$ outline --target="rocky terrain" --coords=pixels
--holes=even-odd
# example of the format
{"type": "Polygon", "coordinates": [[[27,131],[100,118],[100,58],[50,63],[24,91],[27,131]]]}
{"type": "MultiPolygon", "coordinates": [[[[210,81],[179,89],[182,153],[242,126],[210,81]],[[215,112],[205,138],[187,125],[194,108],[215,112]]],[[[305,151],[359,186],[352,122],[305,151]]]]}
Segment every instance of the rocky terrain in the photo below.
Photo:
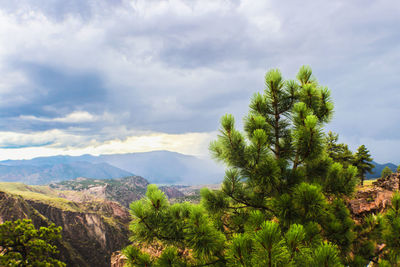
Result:
{"type": "Polygon", "coordinates": [[[354,199],[348,201],[350,210],[356,220],[360,219],[366,215],[372,213],[377,213],[383,211],[391,203],[390,200],[394,192],[399,190],[400,180],[400,173],[394,173],[386,178],[380,178],[375,181],[369,186],[365,186],[359,189],[356,193],[354,199]]]}
{"type": "MultiPolygon", "coordinates": [[[[149,182],[140,176],[131,176],[118,179],[99,179],[79,178],[52,184],[48,186],[32,186],[19,183],[0,183],[0,222],[25,218],[31,219],[36,227],[46,226],[53,222],[63,228],[62,235],[62,241],[57,245],[60,251],[59,259],[67,263],[67,266],[110,266],[111,254],[122,249],[129,243],[128,239],[130,234],[128,228],[130,220],[128,209],[130,203],[143,197],[149,182]]],[[[160,186],[160,188],[172,202],[178,202],[189,201],[198,203],[200,198],[199,193],[201,186],[160,186]]],[[[207,186],[216,190],[216,185],[207,186]]]]}
{"type": "Polygon", "coordinates": [[[58,249],[60,250],[59,259],[67,263],[67,266],[109,266],[112,252],[121,249],[129,243],[128,239],[129,235],[128,225],[130,220],[130,216],[126,209],[117,203],[103,200],[98,200],[94,199],[88,200],[82,197],[82,201],[73,201],[60,197],[60,192],[43,187],[31,187],[26,185],[13,183],[0,183],[0,223],[9,220],[15,220],[21,218],[28,218],[32,220],[36,227],[45,226],[52,222],[63,228],[62,233],[62,240],[58,245],[58,249]]]}
{"type": "MultiPolygon", "coordinates": [[[[72,180],[54,183],[49,186],[30,186],[19,183],[0,183],[0,223],[7,220],[14,220],[20,218],[31,218],[37,227],[47,225],[52,222],[63,228],[63,239],[58,246],[60,251],[59,258],[70,266],[110,266],[111,261],[113,266],[119,266],[125,260],[120,254],[116,253],[111,257],[112,253],[120,250],[129,243],[129,232],[128,228],[130,216],[127,208],[131,202],[139,199],[144,196],[149,181],[139,176],[131,176],[118,179],[99,179],[79,178],[72,180]]],[[[399,190],[400,182],[400,173],[395,173],[385,179],[381,178],[358,189],[353,199],[348,200],[348,205],[355,220],[361,220],[366,215],[383,211],[389,205],[393,192],[399,190]]],[[[185,201],[198,202],[200,189],[205,186],[211,189],[219,189],[220,185],[188,186],[176,185],[178,186],[160,186],[172,203],[185,201]]]]}
{"type": "MultiPolygon", "coordinates": [[[[145,195],[147,187],[149,183],[147,180],[139,176],[132,176],[118,179],[106,179],[102,180],[85,178],[81,177],[73,180],[64,181],[59,183],[53,183],[49,185],[51,188],[63,191],[76,191],[81,192],[83,196],[92,197],[114,201],[119,203],[128,209],[130,203],[141,198],[145,195]]],[[[186,195],[178,189],[181,187],[169,186],[160,186],[160,188],[166,195],[170,199],[182,198],[186,195]]]]}

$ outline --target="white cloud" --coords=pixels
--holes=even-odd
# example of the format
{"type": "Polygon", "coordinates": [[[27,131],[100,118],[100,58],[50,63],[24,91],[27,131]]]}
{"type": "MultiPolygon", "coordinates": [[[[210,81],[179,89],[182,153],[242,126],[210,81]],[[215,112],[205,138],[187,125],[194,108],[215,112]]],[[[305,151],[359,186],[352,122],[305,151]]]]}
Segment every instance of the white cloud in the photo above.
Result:
{"type": "Polygon", "coordinates": [[[193,155],[204,158],[208,158],[208,145],[216,136],[216,132],[206,133],[189,133],[179,134],[149,133],[132,136],[129,136],[123,139],[112,139],[103,141],[97,140],[92,136],[81,136],[58,130],[52,130],[43,132],[27,133],[0,132],[0,160],[11,159],[29,159],[41,156],[66,155],[72,155],[93,154],[91,155],[122,153],[145,152],[157,150],[167,150],[190,155],[193,155]]]}
{"type": "Polygon", "coordinates": [[[16,148],[18,149],[26,147],[56,146],[56,145],[61,143],[66,145],[65,141],[69,141],[66,143],[80,143],[84,139],[83,137],[70,134],[61,130],[53,129],[55,130],[51,130],[40,132],[21,133],[17,132],[0,132],[0,147],[5,149],[10,148],[16,148]]]}
{"type": "Polygon", "coordinates": [[[118,139],[111,140],[101,143],[96,143],[80,149],[90,154],[107,154],[120,153],[143,152],[158,150],[167,150],[195,156],[204,157],[208,157],[208,145],[215,135],[215,133],[192,133],[176,134],[152,133],[152,134],[137,136],[130,136],[122,140],[118,139]]]}
{"type": "Polygon", "coordinates": [[[23,115],[19,116],[19,119],[23,120],[27,120],[45,122],[50,122],[69,123],[83,123],[94,122],[103,119],[111,119],[109,115],[105,114],[102,117],[90,114],[89,112],[83,111],[75,111],[63,117],[50,118],[42,117],[38,117],[30,115],[23,115]]]}
{"type": "MultiPolygon", "coordinates": [[[[345,138],[365,138],[366,146],[374,146],[374,140],[400,140],[397,135],[400,116],[394,115],[390,123],[385,114],[400,114],[398,106],[400,95],[397,87],[400,82],[398,72],[400,59],[398,30],[400,5],[395,1],[270,1],[228,1],[224,0],[200,1],[173,0],[169,1],[69,1],[71,2],[22,1],[3,1],[0,6],[0,111],[4,116],[0,125],[16,137],[0,142],[23,146],[30,143],[38,145],[51,141],[53,146],[42,149],[66,149],[94,140],[99,152],[118,147],[122,150],[126,141],[141,147],[133,136],[139,131],[182,134],[189,132],[208,132],[216,130],[219,117],[226,112],[233,113],[239,122],[246,111],[251,93],[263,90],[263,73],[272,66],[281,68],[285,76],[292,78],[301,64],[311,64],[321,84],[331,87],[336,109],[336,118],[331,127],[345,138]],[[72,102],[60,108],[65,93],[57,95],[57,81],[46,87],[27,74],[24,63],[54,69],[69,77],[90,74],[100,78],[94,93],[78,105],[72,102]],[[40,97],[52,96],[57,103],[46,102],[42,105],[40,97]],[[65,129],[69,123],[80,124],[78,129],[65,129]],[[61,124],[59,132],[53,132],[54,123],[61,124]],[[104,140],[114,140],[113,145],[105,145],[104,140]],[[95,98],[97,92],[104,94],[103,98],[95,98]],[[31,131],[26,137],[17,133],[31,131]]],[[[153,137],[139,141],[149,145],[148,140],[162,141],[153,137]]],[[[76,99],[82,99],[78,93],[76,99]]]]}

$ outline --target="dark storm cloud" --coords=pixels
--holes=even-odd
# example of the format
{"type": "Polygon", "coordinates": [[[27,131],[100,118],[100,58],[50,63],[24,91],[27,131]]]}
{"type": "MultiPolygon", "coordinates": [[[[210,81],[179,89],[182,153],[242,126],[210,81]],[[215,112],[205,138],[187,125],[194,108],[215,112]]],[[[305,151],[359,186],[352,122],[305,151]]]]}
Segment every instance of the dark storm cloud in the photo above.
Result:
{"type": "MultiPolygon", "coordinates": [[[[25,101],[19,105],[17,103],[10,107],[0,107],[0,113],[3,120],[8,118],[12,120],[24,116],[44,117],[50,119],[65,115],[78,110],[86,110],[92,112],[98,113],[107,101],[107,92],[99,75],[91,73],[76,73],[44,65],[20,62],[15,62],[11,64],[16,70],[24,74],[30,83],[25,86],[29,88],[14,88],[13,94],[17,95],[24,94],[25,101]]],[[[23,124],[23,127],[35,126],[39,130],[44,130],[50,128],[57,128],[58,123],[33,122],[31,124],[25,123],[10,124],[10,128],[23,124]]],[[[7,125],[3,125],[3,130],[9,130],[7,125]]]]}
{"type": "MultiPolygon", "coordinates": [[[[20,64],[21,69],[26,73],[31,82],[31,86],[36,87],[35,92],[39,92],[32,100],[32,104],[38,104],[38,108],[43,110],[46,106],[52,105],[65,111],[63,112],[70,112],[87,105],[91,106],[106,102],[106,96],[107,92],[99,75],[91,73],[68,73],[63,70],[59,70],[53,67],[35,64],[20,64]]],[[[46,115],[55,116],[54,110],[52,114],[46,114],[46,115]]],[[[42,114],[28,113],[34,115],[45,115],[42,114]]]]}
{"type": "MultiPolygon", "coordinates": [[[[24,97],[23,103],[16,103],[10,106],[0,107],[0,126],[3,131],[18,131],[22,132],[31,131],[45,131],[51,129],[69,129],[72,127],[86,127],[88,135],[95,133],[102,129],[109,122],[103,120],[100,124],[96,121],[80,121],[73,118],[69,120],[62,117],[74,112],[81,111],[85,111],[94,114],[101,114],[107,111],[107,97],[108,91],[104,86],[102,79],[98,74],[77,72],[40,64],[21,62],[14,62],[9,64],[14,69],[24,74],[29,83],[23,87],[14,88],[12,95],[20,95],[24,97]]],[[[51,144],[45,140],[39,145],[46,145],[51,144]]],[[[18,143],[7,147],[14,148],[19,147],[18,143]]]]}
{"type": "Polygon", "coordinates": [[[103,129],[123,127],[127,131],[113,134],[122,136],[136,129],[173,133],[214,131],[218,126],[218,119],[226,112],[234,113],[239,124],[247,109],[249,99],[254,92],[263,90],[263,75],[270,68],[279,67],[286,78],[293,78],[301,65],[310,64],[321,84],[330,86],[335,104],[335,118],[327,128],[335,131],[354,148],[364,143],[382,160],[394,157],[394,152],[386,152],[389,146],[400,148],[400,109],[397,104],[400,100],[398,71],[400,67],[400,31],[398,31],[400,6],[394,1],[168,1],[0,1],[2,24],[1,35],[4,51],[0,50],[0,71],[7,80],[0,88],[0,96],[11,100],[0,109],[2,116],[0,127],[15,131],[80,128],[80,134],[93,135],[101,139],[112,138],[112,131],[103,129]],[[93,117],[86,120],[75,120],[71,114],[93,117]],[[13,58],[13,65],[9,66],[9,58],[13,58]]]}

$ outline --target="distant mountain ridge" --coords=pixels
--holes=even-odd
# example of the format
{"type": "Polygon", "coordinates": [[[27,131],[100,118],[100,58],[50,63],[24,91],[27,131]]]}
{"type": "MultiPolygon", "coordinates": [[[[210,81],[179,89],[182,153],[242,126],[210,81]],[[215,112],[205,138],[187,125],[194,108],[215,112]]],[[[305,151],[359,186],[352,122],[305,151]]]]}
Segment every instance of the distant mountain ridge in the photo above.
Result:
{"type": "Polygon", "coordinates": [[[20,165],[16,164],[6,165],[2,162],[0,162],[0,181],[7,182],[21,182],[33,185],[46,184],[51,182],[67,180],[82,176],[90,178],[104,179],[109,178],[116,178],[133,175],[129,172],[118,168],[106,163],[92,163],[84,161],[74,161],[76,162],[64,163],[49,163],[41,165],[37,164],[29,164],[26,162],[20,165]]]}
{"type": "Polygon", "coordinates": [[[163,184],[202,184],[219,183],[222,179],[224,175],[224,171],[222,167],[209,160],[200,159],[196,157],[168,151],[154,151],[150,152],[121,154],[111,154],[96,156],[91,155],[73,156],[62,156],[40,157],[29,160],[10,160],[0,161],[0,181],[13,182],[21,182],[29,184],[45,184],[83,177],[97,179],[121,178],[134,175],[138,175],[144,177],[152,183],[163,184]]]}
{"type": "MultiPolygon", "coordinates": [[[[59,155],[61,156],[40,157],[29,160],[10,160],[0,161],[0,181],[9,182],[22,182],[28,184],[45,184],[75,179],[79,177],[83,177],[97,179],[108,179],[121,178],[136,175],[146,178],[150,183],[163,184],[185,184],[189,185],[204,184],[215,184],[221,182],[224,176],[224,168],[209,160],[204,160],[193,156],[167,151],[154,151],[150,152],[119,154],[107,154],[96,156],[91,155],[71,156],[59,155]]],[[[379,178],[384,167],[388,166],[394,173],[398,167],[392,163],[381,164],[376,162],[372,162],[375,166],[372,174],[367,173],[367,179],[379,178]]]]}
{"type": "Polygon", "coordinates": [[[394,172],[396,172],[397,168],[397,167],[395,164],[391,163],[380,164],[374,161],[371,163],[375,165],[375,167],[372,171],[374,172],[372,174],[368,173],[366,174],[366,178],[368,179],[379,178],[381,175],[382,170],[386,167],[388,167],[394,172]]]}
{"type": "Polygon", "coordinates": [[[154,151],[150,152],[122,154],[101,155],[98,160],[105,162],[117,167],[141,176],[153,183],[162,184],[200,184],[217,183],[221,182],[224,176],[224,168],[218,165],[214,162],[210,160],[204,160],[193,156],[167,151],[154,151]]]}

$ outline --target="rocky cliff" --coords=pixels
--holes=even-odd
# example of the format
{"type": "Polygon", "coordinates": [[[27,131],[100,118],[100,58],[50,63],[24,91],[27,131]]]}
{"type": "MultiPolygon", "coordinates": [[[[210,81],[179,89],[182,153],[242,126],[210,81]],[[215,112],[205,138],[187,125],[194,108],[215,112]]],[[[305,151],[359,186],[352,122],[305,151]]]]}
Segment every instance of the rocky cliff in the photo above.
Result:
{"type": "MultiPolygon", "coordinates": [[[[72,180],[50,184],[51,188],[64,191],[67,190],[79,191],[84,195],[89,197],[91,196],[96,198],[105,199],[117,202],[127,208],[129,208],[130,203],[140,199],[145,195],[149,182],[141,176],[130,176],[125,178],[115,179],[102,179],[104,180],[84,178],[82,177],[72,180]]],[[[160,188],[166,195],[170,199],[181,198],[185,196],[179,189],[173,186],[161,186],[160,188]]]]}
{"type": "MultiPolygon", "coordinates": [[[[119,250],[129,243],[128,236],[129,238],[128,224],[130,219],[128,211],[116,203],[108,201],[90,200],[92,201],[73,202],[47,194],[35,192],[36,188],[32,187],[23,187],[28,190],[22,191],[4,190],[5,183],[0,184],[0,223],[9,220],[14,220],[20,218],[28,218],[32,220],[36,227],[45,226],[52,222],[63,228],[62,233],[62,241],[57,245],[60,251],[59,258],[70,266],[110,266],[111,255],[113,251],[119,250]]],[[[53,194],[57,192],[50,192],[53,194]]]]}
{"type": "Polygon", "coordinates": [[[354,199],[349,200],[348,202],[350,210],[356,220],[361,218],[368,214],[381,212],[385,210],[387,206],[391,204],[391,200],[392,196],[395,191],[399,191],[400,181],[400,173],[395,173],[385,178],[380,178],[373,182],[372,185],[361,188],[356,192],[354,199]]]}

